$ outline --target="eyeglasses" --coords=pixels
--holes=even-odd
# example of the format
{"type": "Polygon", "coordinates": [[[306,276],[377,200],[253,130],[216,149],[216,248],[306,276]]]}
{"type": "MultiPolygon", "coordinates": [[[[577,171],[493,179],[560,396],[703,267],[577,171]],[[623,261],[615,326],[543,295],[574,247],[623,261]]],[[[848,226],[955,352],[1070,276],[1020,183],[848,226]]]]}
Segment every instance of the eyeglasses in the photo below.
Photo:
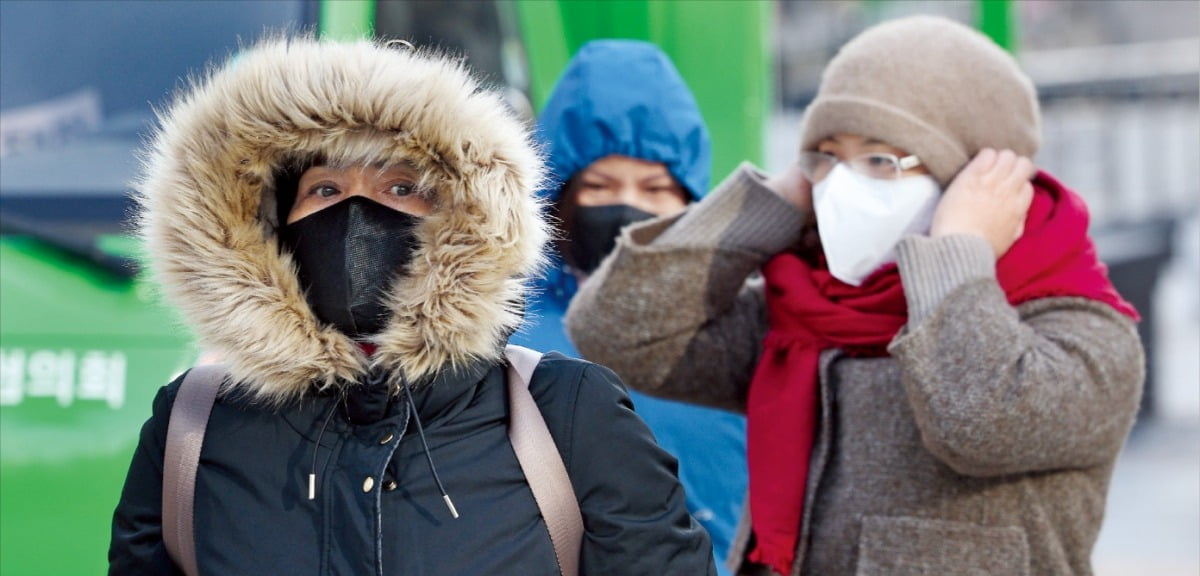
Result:
{"type": "Polygon", "coordinates": [[[843,161],[829,153],[808,151],[801,152],[799,163],[802,173],[813,184],[823,181],[838,163],[842,163],[855,172],[878,180],[892,180],[900,178],[903,171],[919,166],[921,162],[914,154],[900,158],[893,154],[883,153],[866,154],[843,161]]]}

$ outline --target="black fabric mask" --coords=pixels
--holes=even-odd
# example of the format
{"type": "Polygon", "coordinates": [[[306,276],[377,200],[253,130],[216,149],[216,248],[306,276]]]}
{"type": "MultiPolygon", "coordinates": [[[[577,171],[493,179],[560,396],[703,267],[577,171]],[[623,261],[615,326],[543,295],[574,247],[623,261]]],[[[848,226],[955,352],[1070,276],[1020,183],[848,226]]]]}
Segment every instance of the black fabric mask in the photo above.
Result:
{"type": "Polygon", "coordinates": [[[354,196],[284,226],[280,236],[283,246],[290,250],[296,259],[300,283],[306,292],[306,298],[318,319],[334,326],[347,335],[356,339],[376,334],[382,330],[388,319],[388,311],[382,300],[393,279],[407,266],[419,244],[414,231],[421,218],[390,208],[361,196],[354,196]]]}
{"type": "Polygon", "coordinates": [[[576,206],[573,223],[570,233],[570,249],[573,266],[583,273],[589,274],[597,268],[605,256],[614,249],[621,228],[630,224],[654,218],[655,215],[624,204],[597,206],[576,206]]]}

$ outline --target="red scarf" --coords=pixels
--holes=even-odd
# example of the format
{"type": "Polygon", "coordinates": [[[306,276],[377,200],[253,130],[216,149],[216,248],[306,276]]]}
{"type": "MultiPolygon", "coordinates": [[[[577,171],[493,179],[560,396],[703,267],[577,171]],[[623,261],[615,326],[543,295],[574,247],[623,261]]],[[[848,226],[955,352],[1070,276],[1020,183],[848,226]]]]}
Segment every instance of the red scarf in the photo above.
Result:
{"type": "MultiPolygon", "coordinates": [[[[771,259],[764,268],[769,325],[760,361],[750,386],[747,413],[751,520],[757,542],[748,559],[769,566],[781,574],[790,574],[801,525],[809,462],[818,419],[818,356],[823,349],[838,348],[858,356],[886,356],[886,346],[907,321],[906,301],[898,270],[893,264],[872,275],[860,288],[839,282],[824,268],[814,268],[793,253],[783,253],[771,259]]],[[[1076,296],[1103,302],[1136,321],[1138,312],[1115,291],[1087,233],[1089,216],[1083,200],[1043,171],[1033,180],[1035,195],[1027,217],[1024,234],[996,264],[997,280],[1013,306],[1039,297],[1076,296]]]]}

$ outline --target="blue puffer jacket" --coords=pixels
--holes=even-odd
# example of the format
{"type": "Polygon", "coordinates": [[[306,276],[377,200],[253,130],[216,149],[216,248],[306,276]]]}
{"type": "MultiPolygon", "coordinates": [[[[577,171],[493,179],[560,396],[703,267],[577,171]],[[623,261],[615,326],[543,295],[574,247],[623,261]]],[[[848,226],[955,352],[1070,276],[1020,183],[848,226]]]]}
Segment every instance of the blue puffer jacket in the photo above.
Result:
{"type": "MultiPolygon", "coordinates": [[[[546,148],[554,183],[542,193],[551,202],[556,201],[564,183],[596,160],[614,154],[663,163],[696,201],[707,193],[711,161],[710,138],[696,102],[669,58],[651,43],[625,40],[600,40],[586,44],[567,66],[539,120],[538,133],[546,148]]],[[[679,475],[687,494],[688,508],[710,533],[720,569],[724,572],[723,560],[733,538],[746,489],[745,420],[741,415],[653,398],[630,390],[638,414],[648,423],[660,445],[680,459],[679,475]]],[[[539,296],[528,303],[526,323],[510,341],[544,351],[555,350],[574,357],[578,353],[566,334],[562,319],[567,305],[576,292],[576,279],[557,261],[539,285],[539,296]]]]}

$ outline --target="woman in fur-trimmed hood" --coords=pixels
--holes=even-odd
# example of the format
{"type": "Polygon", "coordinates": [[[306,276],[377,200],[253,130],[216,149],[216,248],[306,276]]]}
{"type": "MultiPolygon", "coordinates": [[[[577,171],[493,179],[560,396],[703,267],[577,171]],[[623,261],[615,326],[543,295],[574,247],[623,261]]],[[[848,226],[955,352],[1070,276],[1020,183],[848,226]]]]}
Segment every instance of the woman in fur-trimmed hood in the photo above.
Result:
{"type": "MultiPolygon", "coordinates": [[[[541,267],[547,227],[534,194],[542,179],[541,162],[524,127],[492,92],[479,88],[459,62],[441,55],[369,42],[340,43],[281,37],[262,42],[182,92],[164,112],[138,184],[140,227],[156,278],[207,349],[218,355],[229,373],[212,412],[196,480],[194,528],[200,574],[557,574],[559,566],[545,525],[508,440],[504,342],[520,321],[527,280],[541,267]]],[[[633,412],[619,379],[601,367],[549,353],[540,362],[529,385],[566,466],[586,527],[580,559],[580,573],[712,573],[711,543],[688,514],[672,463],[633,412]]],[[[109,558],[111,574],[178,574],[161,541],[163,453],[169,415],[183,376],[158,392],[115,513],[109,558]]]]}

